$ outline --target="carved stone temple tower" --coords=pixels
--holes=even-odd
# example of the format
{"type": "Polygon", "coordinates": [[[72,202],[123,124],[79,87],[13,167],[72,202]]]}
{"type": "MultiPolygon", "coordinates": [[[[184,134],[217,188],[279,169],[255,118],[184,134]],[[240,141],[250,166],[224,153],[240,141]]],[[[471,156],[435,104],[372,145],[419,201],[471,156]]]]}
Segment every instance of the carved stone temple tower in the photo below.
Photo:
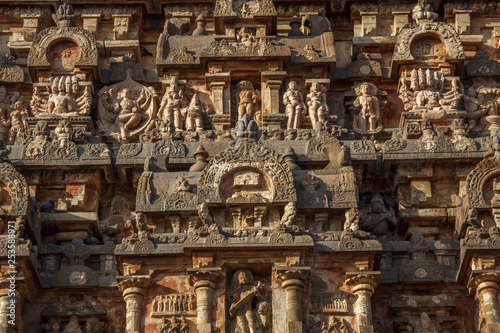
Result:
{"type": "Polygon", "coordinates": [[[0,0],[0,333],[500,333],[500,7],[493,1],[430,0],[372,1],[342,0],[45,0],[0,0]]]}

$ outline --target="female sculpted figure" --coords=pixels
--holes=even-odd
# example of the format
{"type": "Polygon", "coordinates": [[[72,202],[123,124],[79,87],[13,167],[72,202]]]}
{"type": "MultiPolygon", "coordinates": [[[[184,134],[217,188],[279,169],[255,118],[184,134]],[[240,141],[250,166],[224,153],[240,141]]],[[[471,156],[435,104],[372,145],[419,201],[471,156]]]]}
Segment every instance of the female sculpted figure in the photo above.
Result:
{"type": "Polygon", "coordinates": [[[231,318],[235,318],[236,323],[236,333],[257,333],[260,326],[259,324],[260,320],[257,317],[252,305],[255,299],[260,300],[264,300],[264,286],[261,282],[255,283],[252,273],[247,269],[242,269],[235,272],[232,278],[231,285],[232,302],[229,311],[231,318]]]}
{"type": "Polygon", "coordinates": [[[329,111],[323,86],[317,82],[313,82],[311,86],[309,94],[307,96],[307,104],[309,108],[309,114],[311,122],[313,129],[317,129],[317,122],[324,122],[329,111]]]}
{"type": "Polygon", "coordinates": [[[298,89],[297,83],[294,81],[290,81],[288,85],[288,89],[283,96],[283,103],[286,108],[286,114],[288,118],[287,129],[298,129],[300,125],[300,116],[304,114],[306,107],[304,102],[302,93],[298,89]]]}
{"type": "Polygon", "coordinates": [[[137,101],[131,98],[131,93],[130,89],[126,88],[121,91],[121,100],[117,101],[114,107],[115,114],[118,114],[117,118],[119,122],[120,131],[122,140],[127,139],[129,134],[129,130],[134,128],[138,126],[142,118],[142,111],[138,103],[143,99],[142,93],[137,101]]]}

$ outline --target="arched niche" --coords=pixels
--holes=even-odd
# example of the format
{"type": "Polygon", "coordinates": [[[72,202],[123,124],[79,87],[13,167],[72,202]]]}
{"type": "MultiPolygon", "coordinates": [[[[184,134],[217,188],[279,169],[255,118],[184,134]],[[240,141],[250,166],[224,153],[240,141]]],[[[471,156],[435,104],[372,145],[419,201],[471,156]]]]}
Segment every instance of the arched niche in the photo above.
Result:
{"type": "Polygon", "coordinates": [[[427,22],[409,23],[404,26],[399,33],[398,33],[393,56],[393,61],[404,61],[415,60],[415,59],[411,51],[411,46],[414,45],[414,41],[424,41],[426,39],[433,43],[438,40],[441,41],[444,46],[446,52],[445,57],[445,61],[454,60],[465,60],[464,49],[458,34],[451,26],[443,22],[433,22],[425,21],[427,22]]]}
{"type": "Polygon", "coordinates": [[[252,186],[256,189],[256,193],[260,191],[264,198],[268,198],[269,202],[278,203],[287,203],[291,201],[296,201],[296,192],[292,172],[281,155],[272,150],[254,142],[239,141],[225,151],[221,152],[213,158],[201,174],[198,186],[198,203],[225,203],[240,189],[247,189],[251,193],[252,186]],[[255,181],[250,180],[250,184],[246,185],[241,180],[247,176],[255,181]],[[261,182],[253,186],[251,182],[261,182]],[[227,185],[231,189],[223,189],[227,185]]]}
{"type": "Polygon", "coordinates": [[[0,214],[6,216],[16,216],[27,215],[28,211],[29,189],[25,178],[9,163],[0,163],[0,207],[1,209],[0,214]]]}
{"type": "Polygon", "coordinates": [[[470,209],[489,209],[493,197],[492,193],[485,195],[488,192],[493,192],[493,180],[500,176],[500,165],[499,158],[495,155],[499,152],[495,152],[493,156],[485,157],[468,175],[466,181],[466,191],[467,207],[470,209]],[[489,187],[490,191],[486,191],[489,187]]]}
{"type": "Polygon", "coordinates": [[[85,29],[77,27],[52,27],[39,32],[34,39],[28,57],[27,65],[33,80],[37,83],[38,79],[37,72],[41,70],[52,71],[60,61],[62,67],[60,71],[72,71],[76,68],[83,70],[90,70],[94,73],[94,78],[98,78],[98,56],[96,39],[92,33],[85,29]],[[63,57],[66,63],[72,66],[62,66],[63,57]]]}
{"type": "Polygon", "coordinates": [[[413,58],[417,61],[422,62],[424,61],[441,62],[445,61],[446,56],[447,52],[446,46],[439,36],[431,33],[432,34],[423,34],[415,37],[412,41],[410,48],[410,52],[413,58]]]}

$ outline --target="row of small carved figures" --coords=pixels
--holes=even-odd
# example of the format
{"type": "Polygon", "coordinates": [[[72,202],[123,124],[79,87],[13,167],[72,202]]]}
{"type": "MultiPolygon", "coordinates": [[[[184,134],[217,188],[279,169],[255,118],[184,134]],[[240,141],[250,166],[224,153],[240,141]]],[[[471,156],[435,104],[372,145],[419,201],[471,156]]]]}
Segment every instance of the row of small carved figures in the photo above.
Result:
{"type": "Polygon", "coordinates": [[[195,311],[196,309],[196,300],[194,295],[180,294],[173,294],[167,295],[157,296],[153,301],[153,312],[158,312],[179,313],[195,311]]]}

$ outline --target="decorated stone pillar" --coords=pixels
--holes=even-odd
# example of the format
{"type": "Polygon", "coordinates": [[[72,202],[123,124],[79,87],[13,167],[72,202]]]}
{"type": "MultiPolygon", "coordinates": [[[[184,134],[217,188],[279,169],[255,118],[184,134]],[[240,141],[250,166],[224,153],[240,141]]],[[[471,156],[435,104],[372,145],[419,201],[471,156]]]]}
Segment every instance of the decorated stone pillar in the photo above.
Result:
{"type": "Polygon", "coordinates": [[[479,310],[478,331],[484,333],[500,332],[500,320],[498,298],[500,277],[500,273],[484,273],[473,278],[469,285],[471,289],[476,289],[475,296],[479,303],[479,310]]]}
{"type": "Polygon", "coordinates": [[[188,270],[190,275],[189,280],[191,285],[194,286],[194,290],[196,295],[197,307],[197,333],[212,333],[212,311],[214,302],[213,295],[216,283],[221,277],[221,268],[217,267],[211,268],[195,268],[188,270]]]}
{"type": "Polygon", "coordinates": [[[286,293],[287,323],[288,333],[303,333],[302,318],[302,302],[303,292],[306,286],[306,282],[309,278],[311,267],[278,267],[276,273],[277,279],[281,281],[281,285],[286,293]]]}
{"type": "Polygon", "coordinates": [[[128,276],[117,279],[122,281],[118,283],[126,304],[126,329],[125,333],[137,333],[141,332],[141,315],[142,301],[150,282],[150,276],[128,276]]]}
{"type": "Polygon", "coordinates": [[[264,71],[262,74],[262,79],[263,87],[267,88],[263,92],[262,100],[263,126],[269,129],[280,129],[283,121],[282,115],[279,116],[281,99],[280,92],[284,79],[286,76],[286,72],[282,71],[264,71]]]}
{"type": "Polygon", "coordinates": [[[212,116],[212,120],[215,130],[221,130],[228,129],[230,125],[231,96],[230,73],[216,72],[218,73],[212,73],[206,74],[206,87],[210,90],[215,112],[212,116]]]}
{"type": "Polygon", "coordinates": [[[352,291],[358,297],[354,305],[354,310],[357,332],[362,333],[373,333],[373,331],[371,301],[371,297],[375,290],[375,288],[378,284],[380,276],[380,272],[362,272],[357,273],[346,273],[346,284],[353,287],[352,291]]]}

